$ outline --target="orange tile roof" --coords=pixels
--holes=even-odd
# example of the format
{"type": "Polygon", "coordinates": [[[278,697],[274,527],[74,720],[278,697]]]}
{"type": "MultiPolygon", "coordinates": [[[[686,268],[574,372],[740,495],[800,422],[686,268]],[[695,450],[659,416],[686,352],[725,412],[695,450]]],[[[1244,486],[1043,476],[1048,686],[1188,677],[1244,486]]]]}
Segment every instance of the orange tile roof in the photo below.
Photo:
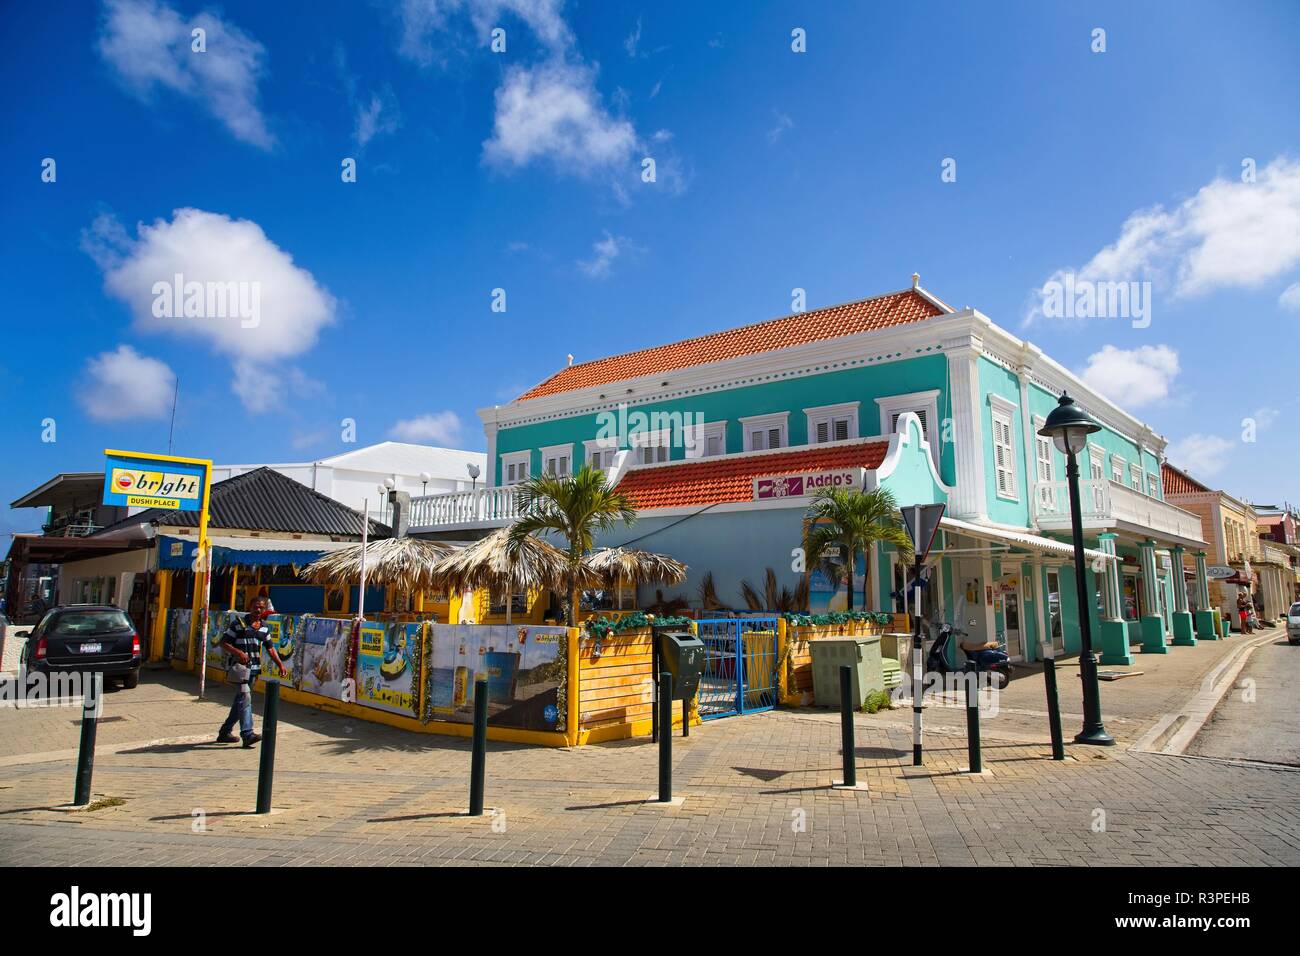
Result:
{"type": "Polygon", "coordinates": [[[946,311],[913,289],[804,313],[800,313],[660,346],[566,367],[518,397],[521,401],[663,372],[916,322],[942,314],[946,311]]]}
{"type": "Polygon", "coordinates": [[[1162,483],[1165,495],[1205,493],[1210,489],[1196,481],[1187,474],[1166,463],[1162,463],[1161,473],[1162,477],[1162,483]]]}
{"type": "Polygon", "coordinates": [[[692,461],[678,465],[632,469],[620,482],[618,489],[631,497],[638,510],[747,501],[753,499],[753,478],[766,476],[857,467],[875,469],[880,466],[888,449],[888,440],[882,440],[752,456],[733,456],[692,461]]]}

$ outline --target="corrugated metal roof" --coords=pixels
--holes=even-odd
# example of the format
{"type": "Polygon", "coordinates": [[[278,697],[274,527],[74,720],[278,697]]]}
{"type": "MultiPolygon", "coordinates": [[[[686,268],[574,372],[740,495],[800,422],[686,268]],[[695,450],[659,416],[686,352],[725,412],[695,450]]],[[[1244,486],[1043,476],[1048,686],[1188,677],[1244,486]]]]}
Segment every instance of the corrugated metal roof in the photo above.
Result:
{"type": "MultiPolygon", "coordinates": [[[[362,535],[362,516],[343,504],[267,467],[260,468],[214,483],[211,490],[209,524],[210,529],[231,529],[356,536],[362,535]]],[[[131,525],[145,523],[161,525],[198,527],[199,512],[149,509],[102,530],[100,534],[131,525]]],[[[384,537],[392,533],[387,526],[371,520],[369,535],[384,537]]]]}

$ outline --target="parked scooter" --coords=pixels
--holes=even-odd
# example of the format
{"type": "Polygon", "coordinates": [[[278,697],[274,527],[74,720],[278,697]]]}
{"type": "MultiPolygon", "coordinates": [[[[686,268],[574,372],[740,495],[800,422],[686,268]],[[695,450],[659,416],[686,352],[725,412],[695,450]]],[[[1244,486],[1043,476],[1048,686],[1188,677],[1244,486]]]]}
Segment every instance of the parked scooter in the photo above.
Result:
{"type": "Polygon", "coordinates": [[[948,663],[948,647],[955,640],[959,643],[966,632],[947,622],[941,624],[926,660],[926,674],[946,675],[951,672],[980,674],[988,671],[993,686],[1003,689],[1010,681],[1014,673],[1014,668],[1005,649],[1006,645],[1002,643],[997,650],[988,649],[978,652],[969,652],[962,648],[965,660],[956,667],[948,663]],[[984,659],[976,661],[976,655],[984,659]]]}

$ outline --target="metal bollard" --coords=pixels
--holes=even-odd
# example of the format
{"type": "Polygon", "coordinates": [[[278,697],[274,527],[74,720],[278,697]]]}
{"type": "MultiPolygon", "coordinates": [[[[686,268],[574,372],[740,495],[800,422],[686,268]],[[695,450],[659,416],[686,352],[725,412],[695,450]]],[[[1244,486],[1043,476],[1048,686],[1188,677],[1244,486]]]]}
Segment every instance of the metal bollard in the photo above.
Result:
{"type": "Polygon", "coordinates": [[[672,743],[673,735],[671,731],[672,707],[672,674],[665,671],[660,674],[659,687],[659,723],[661,730],[659,741],[659,802],[668,803],[672,801],[672,743]]]}
{"type": "Polygon", "coordinates": [[[470,791],[469,816],[482,816],[484,811],[484,795],[487,731],[487,711],[488,695],[486,679],[477,679],[474,686],[474,715],[470,791]]]}
{"type": "MultiPolygon", "coordinates": [[[[265,698],[257,793],[256,814],[268,814],[271,809],[275,753],[280,685],[279,681],[269,680],[265,684],[265,698]]],[[[252,691],[251,681],[249,687],[250,699],[252,691]]]]}
{"type": "Polygon", "coordinates": [[[982,772],[981,747],[978,702],[979,671],[966,674],[966,708],[968,739],[968,750],[969,772],[977,774],[982,772]]]}
{"type": "Polygon", "coordinates": [[[1045,684],[1053,760],[1065,760],[1058,694],[1058,689],[1054,657],[1044,656],[1044,680],[1045,684]]]}
{"type": "Polygon", "coordinates": [[[83,714],[80,731],[80,740],[75,782],[73,806],[85,806],[90,802],[98,718],[102,709],[103,674],[98,672],[83,674],[83,681],[89,681],[89,694],[84,693],[87,689],[83,687],[83,714]]]}
{"type": "Polygon", "coordinates": [[[852,688],[852,668],[847,665],[840,665],[840,691],[843,767],[843,787],[848,788],[856,788],[856,760],[854,734],[852,688]]]}

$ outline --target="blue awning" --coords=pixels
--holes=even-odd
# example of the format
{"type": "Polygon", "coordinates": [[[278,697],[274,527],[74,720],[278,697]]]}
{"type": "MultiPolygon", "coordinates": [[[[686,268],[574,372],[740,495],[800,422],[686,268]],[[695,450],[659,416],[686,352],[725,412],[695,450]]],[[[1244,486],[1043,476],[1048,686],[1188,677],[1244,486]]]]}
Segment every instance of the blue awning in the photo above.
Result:
{"type": "MultiPolygon", "coordinates": [[[[281,566],[303,566],[330,552],[352,546],[356,542],[307,542],[295,539],[244,539],[225,536],[212,536],[213,552],[212,561],[214,569],[230,567],[281,566]]],[[[158,537],[159,569],[189,570],[193,565],[197,543],[195,539],[163,535],[158,537]]]]}

